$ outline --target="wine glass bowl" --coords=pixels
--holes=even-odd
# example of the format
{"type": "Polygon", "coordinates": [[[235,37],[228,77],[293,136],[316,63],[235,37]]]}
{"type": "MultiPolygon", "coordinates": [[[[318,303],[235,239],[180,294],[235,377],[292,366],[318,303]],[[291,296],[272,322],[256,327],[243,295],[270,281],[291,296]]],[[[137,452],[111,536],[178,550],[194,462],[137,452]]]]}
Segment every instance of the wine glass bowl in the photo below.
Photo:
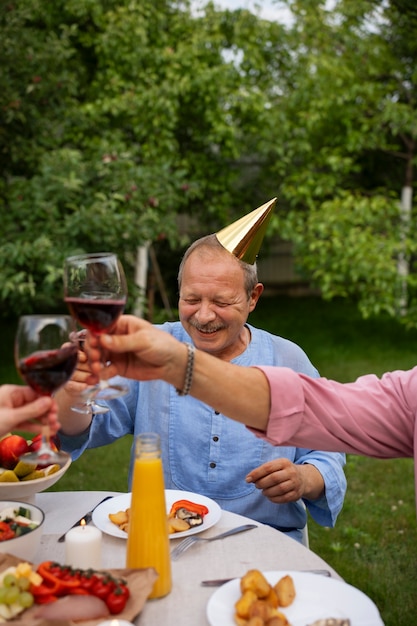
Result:
{"type": "MultiPolygon", "coordinates": [[[[38,394],[51,396],[69,380],[77,364],[78,352],[78,346],[72,338],[75,326],[70,315],[27,315],[20,317],[15,340],[15,363],[18,371],[23,380],[38,394]]],[[[67,463],[69,455],[61,451],[52,449],[49,440],[49,425],[43,425],[42,432],[41,445],[36,451],[24,454],[22,458],[29,463],[33,463],[39,466],[56,463],[61,466],[67,463]]]]}
{"type": "MultiPolygon", "coordinates": [[[[110,331],[124,310],[127,298],[127,283],[122,265],[116,254],[110,253],[92,253],[68,257],[65,262],[64,271],[64,299],[71,314],[78,324],[93,334],[98,335],[110,331]]],[[[87,389],[86,394],[88,399],[86,405],[91,404],[93,397],[109,399],[119,397],[127,392],[127,387],[120,384],[114,385],[105,380],[101,379],[92,392],[87,389]]]]}
{"type": "Polygon", "coordinates": [[[109,331],[122,313],[126,303],[127,295],[127,286],[123,268],[117,256],[111,253],[95,253],[68,257],[65,262],[64,277],[64,298],[72,315],[82,327],[87,329],[94,334],[99,334],[109,331]]]}

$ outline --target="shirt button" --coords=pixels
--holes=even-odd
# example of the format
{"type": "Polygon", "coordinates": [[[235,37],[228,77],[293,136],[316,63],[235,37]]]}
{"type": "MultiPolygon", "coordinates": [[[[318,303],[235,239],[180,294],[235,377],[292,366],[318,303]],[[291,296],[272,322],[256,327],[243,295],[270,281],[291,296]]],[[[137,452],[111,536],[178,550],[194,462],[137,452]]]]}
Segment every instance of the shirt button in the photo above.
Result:
{"type": "Polygon", "coordinates": [[[212,462],[210,464],[210,468],[215,468],[216,467],[216,463],[212,462]]]}
{"type": "Polygon", "coordinates": [[[215,415],[219,415],[221,413],[219,411],[215,411],[215,415]]]}
{"type": "Polygon", "coordinates": [[[218,442],[219,438],[218,436],[214,436],[213,439],[214,442],[218,442]]]}

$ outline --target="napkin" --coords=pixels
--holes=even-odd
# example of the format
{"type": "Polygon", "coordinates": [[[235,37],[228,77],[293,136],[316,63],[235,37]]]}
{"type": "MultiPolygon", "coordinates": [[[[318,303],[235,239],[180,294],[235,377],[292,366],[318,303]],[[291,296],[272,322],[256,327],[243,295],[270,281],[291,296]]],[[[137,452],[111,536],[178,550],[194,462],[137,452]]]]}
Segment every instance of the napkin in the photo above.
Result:
{"type": "MultiPolygon", "coordinates": [[[[143,569],[111,569],[106,571],[117,577],[123,578],[127,581],[130,592],[130,596],[123,611],[116,615],[111,615],[106,618],[100,618],[96,620],[88,620],[73,622],[69,620],[53,620],[53,625],[54,626],[96,626],[102,621],[114,619],[126,620],[132,622],[140,613],[149,595],[158,576],[157,572],[152,568],[147,568],[143,569]]],[[[34,605],[9,622],[10,626],[52,626],[52,621],[34,617],[41,605],[34,605]]],[[[21,559],[8,554],[0,554],[0,572],[11,566],[17,566],[21,559]]]]}

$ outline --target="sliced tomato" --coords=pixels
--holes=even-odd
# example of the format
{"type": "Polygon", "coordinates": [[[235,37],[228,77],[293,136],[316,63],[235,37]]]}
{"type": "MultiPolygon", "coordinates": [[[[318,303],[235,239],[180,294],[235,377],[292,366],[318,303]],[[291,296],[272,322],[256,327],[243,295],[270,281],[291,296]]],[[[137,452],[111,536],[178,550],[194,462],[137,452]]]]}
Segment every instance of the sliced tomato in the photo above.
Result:
{"type": "Polygon", "coordinates": [[[0,522],[0,541],[5,541],[14,538],[16,535],[15,531],[13,530],[7,522],[1,521],[0,522]]]}

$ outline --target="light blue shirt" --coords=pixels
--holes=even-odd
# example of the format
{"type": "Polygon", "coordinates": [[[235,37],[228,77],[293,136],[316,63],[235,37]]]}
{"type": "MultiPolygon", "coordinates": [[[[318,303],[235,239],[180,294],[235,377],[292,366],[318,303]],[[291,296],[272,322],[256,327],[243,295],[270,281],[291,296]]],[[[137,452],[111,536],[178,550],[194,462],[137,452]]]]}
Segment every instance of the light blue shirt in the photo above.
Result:
{"type": "MultiPolygon", "coordinates": [[[[95,415],[88,431],[82,435],[71,437],[60,434],[63,449],[71,452],[74,460],[87,448],[99,447],[110,443],[127,434],[137,435],[143,432],[160,433],[165,483],[165,488],[184,490],[202,494],[214,500],[224,509],[246,516],[288,532],[292,536],[301,542],[301,529],[306,525],[306,511],[301,501],[284,504],[273,504],[252,484],[246,483],[245,476],[253,469],[270,460],[284,457],[297,464],[309,463],[317,467],[325,482],[325,495],[316,501],[303,500],[315,522],[325,526],[333,526],[342,507],[346,488],[346,480],[343,468],[345,464],[345,454],[288,447],[276,447],[254,436],[245,426],[218,413],[215,407],[208,406],[190,396],[180,397],[171,385],[161,381],[140,382],[128,380],[129,394],[108,402],[111,412],[95,415]]],[[[261,365],[285,366],[313,377],[318,377],[318,373],[300,347],[290,341],[249,325],[251,342],[243,353],[231,362],[242,366],[261,365]]],[[[179,322],[164,323],[161,328],[181,341],[192,341],[179,322]]],[[[129,490],[134,455],[132,450],[129,478],[129,490]]]]}

